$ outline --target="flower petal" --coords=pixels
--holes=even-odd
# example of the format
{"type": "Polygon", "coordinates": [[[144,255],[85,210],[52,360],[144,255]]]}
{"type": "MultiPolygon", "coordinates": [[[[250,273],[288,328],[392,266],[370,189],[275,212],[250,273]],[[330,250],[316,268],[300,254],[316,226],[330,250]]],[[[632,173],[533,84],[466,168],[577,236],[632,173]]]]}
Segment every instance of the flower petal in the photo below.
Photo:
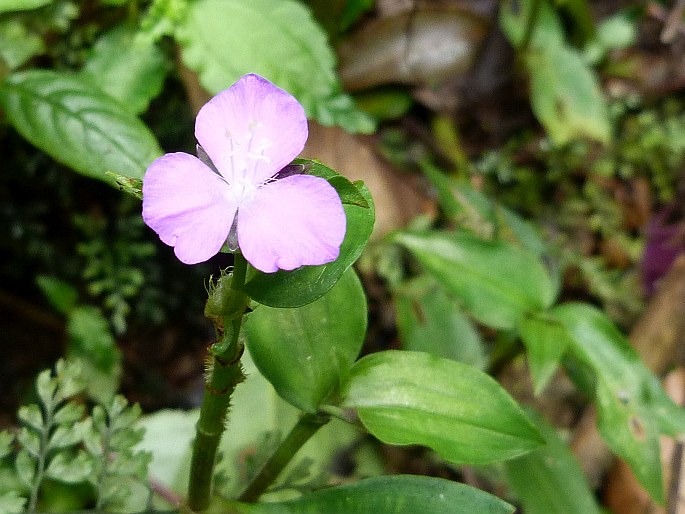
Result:
{"type": "Polygon", "coordinates": [[[229,195],[229,186],[223,179],[194,156],[184,153],[171,153],[156,159],[147,169],[143,182],[143,219],[159,236],[164,243],[174,247],[176,256],[184,263],[191,264],[205,261],[217,254],[227,237],[238,206],[229,195]]]}
{"type": "Polygon", "coordinates": [[[334,188],[323,178],[304,175],[296,175],[269,183],[257,190],[252,200],[240,206],[238,213],[238,239],[241,251],[245,257],[255,268],[268,273],[281,269],[290,270],[306,265],[318,265],[327,263],[336,259],[346,231],[346,219],[340,198],[334,188]]]}
{"type": "Polygon", "coordinates": [[[219,93],[200,109],[196,121],[195,136],[220,172],[230,184],[246,180],[256,185],[270,178],[291,161],[302,151],[308,135],[306,115],[302,107],[293,96],[258,75],[252,74],[244,76],[229,88],[219,93]]]}

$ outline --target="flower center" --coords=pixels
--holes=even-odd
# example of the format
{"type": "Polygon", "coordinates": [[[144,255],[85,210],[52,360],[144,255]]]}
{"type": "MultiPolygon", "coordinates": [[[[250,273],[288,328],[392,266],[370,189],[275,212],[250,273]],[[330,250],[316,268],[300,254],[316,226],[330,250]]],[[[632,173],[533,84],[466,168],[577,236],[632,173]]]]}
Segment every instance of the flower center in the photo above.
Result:
{"type": "Polygon", "coordinates": [[[239,206],[243,203],[251,200],[255,192],[261,184],[256,184],[249,180],[244,178],[240,178],[229,184],[231,189],[229,193],[231,197],[239,206]]]}
{"type": "Polygon", "coordinates": [[[222,170],[230,185],[236,189],[237,196],[243,198],[245,194],[251,194],[258,185],[257,170],[262,162],[268,164],[271,160],[269,156],[265,154],[266,150],[272,146],[272,141],[264,136],[259,138],[257,134],[263,125],[257,121],[251,121],[248,125],[248,130],[242,137],[226,131],[227,148],[221,158],[222,170]],[[254,187],[251,190],[250,185],[254,187]]]}

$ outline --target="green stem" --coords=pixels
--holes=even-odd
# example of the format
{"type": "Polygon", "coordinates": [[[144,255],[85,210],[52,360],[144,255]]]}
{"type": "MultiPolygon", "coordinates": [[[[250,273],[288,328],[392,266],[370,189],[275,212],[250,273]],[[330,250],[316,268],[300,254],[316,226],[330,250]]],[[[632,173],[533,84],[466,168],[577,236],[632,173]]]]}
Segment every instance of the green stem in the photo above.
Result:
{"type": "Polygon", "coordinates": [[[300,448],[330,419],[328,415],[312,414],[304,414],[279,446],[271,457],[263,466],[258,473],[240,496],[238,500],[246,502],[255,502],[274,481],[300,448]]]}
{"type": "Polygon", "coordinates": [[[187,505],[192,512],[202,511],[208,508],[210,502],[212,481],[217,450],[226,424],[226,418],[232,394],[236,386],[245,379],[240,361],[243,349],[238,340],[244,311],[248,300],[242,291],[247,267],[247,262],[239,253],[235,257],[235,263],[230,288],[225,288],[226,293],[225,304],[228,310],[222,317],[217,329],[223,339],[210,348],[211,372],[206,384],[192,454],[187,505]]]}

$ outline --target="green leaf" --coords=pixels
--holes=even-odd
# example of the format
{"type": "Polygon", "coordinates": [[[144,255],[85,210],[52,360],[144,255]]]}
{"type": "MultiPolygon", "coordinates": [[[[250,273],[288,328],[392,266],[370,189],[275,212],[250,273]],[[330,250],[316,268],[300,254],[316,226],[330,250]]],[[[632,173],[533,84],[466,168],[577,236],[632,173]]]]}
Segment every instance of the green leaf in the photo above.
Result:
{"type": "Polygon", "coordinates": [[[419,352],[397,351],[385,351],[365,356],[353,366],[348,383],[344,389],[342,406],[355,409],[366,428],[381,441],[391,444],[420,444],[430,447],[447,460],[456,463],[483,464],[518,457],[541,444],[540,435],[513,399],[489,376],[465,364],[419,352]]]}
{"type": "Polygon", "coordinates": [[[363,288],[353,269],[349,269],[331,290],[319,299],[300,308],[287,309],[259,306],[249,317],[245,325],[249,349],[257,368],[273,385],[280,396],[293,405],[307,412],[315,412],[322,402],[338,391],[358,355],[365,336],[367,320],[367,307],[363,288]]]}
{"type": "Polygon", "coordinates": [[[8,19],[0,21],[0,58],[6,65],[9,70],[15,70],[34,56],[43,52],[45,49],[43,42],[39,35],[28,30],[25,24],[21,21],[17,19],[8,19]]]}
{"type": "Polygon", "coordinates": [[[555,308],[550,312],[567,330],[571,341],[570,348],[576,357],[593,368],[597,377],[596,389],[599,430],[611,449],[629,464],[636,477],[656,501],[663,502],[664,497],[659,449],[659,433],[677,435],[685,433],[685,411],[672,402],[661,387],[658,380],[644,365],[625,337],[601,311],[586,304],[565,304],[555,308]]]}
{"type": "Polygon", "coordinates": [[[17,440],[20,444],[22,448],[32,456],[36,458],[41,454],[41,439],[40,434],[26,428],[23,426],[17,435],[17,440]]]}
{"type": "Polygon", "coordinates": [[[320,177],[326,179],[336,191],[340,197],[341,201],[344,205],[354,205],[365,208],[370,206],[360,188],[362,183],[354,183],[319,161],[306,159],[295,159],[293,165],[303,165],[307,174],[320,177]]]}
{"type": "Polygon", "coordinates": [[[37,431],[42,431],[44,424],[43,416],[39,407],[35,404],[29,404],[31,405],[21,406],[18,410],[18,419],[37,431]]]}
{"type": "Polygon", "coordinates": [[[181,44],[183,60],[188,67],[198,72],[201,84],[213,94],[227,88],[243,75],[249,73],[258,73],[295,96],[303,106],[309,116],[316,116],[324,124],[343,122],[347,125],[358,123],[364,129],[363,120],[350,120],[355,114],[354,106],[348,96],[340,94],[340,87],[335,72],[335,57],[324,32],[313,19],[310,12],[302,3],[292,0],[199,0],[191,4],[182,24],[177,28],[176,37],[181,44]]]}
{"type": "Polygon", "coordinates": [[[71,284],[52,276],[40,275],[35,278],[37,284],[52,306],[62,314],[68,314],[76,305],[78,297],[78,292],[71,284]]]}
{"type": "Polygon", "coordinates": [[[343,204],[347,220],[347,228],[338,259],[328,264],[317,266],[304,266],[293,271],[280,271],[268,274],[257,272],[249,278],[244,288],[246,293],[257,302],[273,307],[288,308],[300,307],[316,300],[326,293],[358,258],[366,245],[371,234],[375,218],[373,199],[365,185],[359,183],[355,185],[368,207],[352,204],[343,204]]]}
{"type": "Polygon", "coordinates": [[[538,119],[544,126],[551,140],[559,146],[579,138],[590,138],[608,145],[611,139],[611,127],[606,103],[599,83],[591,68],[587,65],[578,51],[565,45],[552,44],[542,47],[530,48],[525,60],[531,79],[531,105],[538,119]]]}
{"type": "Polygon", "coordinates": [[[419,512],[423,514],[499,514],[514,513],[514,508],[502,500],[483,491],[458,483],[438,478],[406,475],[396,475],[370,478],[351,484],[316,491],[297,499],[278,503],[268,503],[246,504],[235,502],[225,502],[225,510],[242,514],[296,514],[315,513],[338,514],[365,514],[373,512],[385,514],[415,514],[419,512]]]}
{"type": "Polygon", "coordinates": [[[554,300],[555,289],[545,269],[535,255],[503,241],[488,241],[480,239],[465,231],[454,232],[429,231],[425,232],[398,232],[393,240],[405,247],[413,254],[428,272],[452,294],[459,299],[467,310],[479,321],[495,328],[509,329],[515,327],[527,312],[547,309],[554,300]]]}
{"type": "Polygon", "coordinates": [[[23,512],[27,499],[19,495],[18,491],[10,491],[0,495],[0,512],[4,514],[19,514],[23,512]]]}
{"type": "Polygon", "coordinates": [[[570,343],[566,329],[555,320],[542,316],[535,316],[524,319],[519,328],[519,333],[527,351],[529,365],[534,384],[534,388],[536,396],[542,392],[557,369],[560,361],[570,343]]]}
{"type": "Polygon", "coordinates": [[[57,382],[52,378],[50,370],[45,370],[40,372],[36,380],[36,390],[42,404],[50,411],[51,411],[54,406],[54,398],[57,388],[57,382]]]}
{"type": "Polygon", "coordinates": [[[53,421],[58,424],[73,426],[74,423],[82,418],[84,413],[84,406],[77,403],[69,402],[57,410],[53,417],[53,421]]]}
{"type": "Polygon", "coordinates": [[[160,93],[169,66],[162,51],[158,48],[153,39],[138,32],[132,27],[119,25],[100,37],[93,46],[92,54],[82,67],[82,76],[106,93],[119,101],[134,114],[145,112],[150,101],[160,93]]]}
{"type": "Polygon", "coordinates": [[[20,450],[17,454],[15,466],[19,479],[26,485],[30,486],[33,482],[36,470],[36,463],[27,450],[20,450]]]}
{"type": "Polygon", "coordinates": [[[462,312],[457,304],[435,280],[426,276],[420,276],[401,285],[394,293],[393,297],[397,318],[397,325],[404,350],[423,351],[436,356],[452,359],[483,369],[486,363],[486,358],[482,342],[472,323],[462,312]]]}
{"type": "Polygon", "coordinates": [[[560,18],[550,4],[549,0],[503,0],[499,10],[499,23],[504,33],[513,46],[518,49],[523,48],[526,44],[543,47],[553,44],[563,44],[565,36],[560,18]]]}
{"type": "Polygon", "coordinates": [[[81,306],[74,309],[68,319],[66,330],[69,337],[69,355],[82,358],[93,363],[98,368],[103,371],[111,372],[119,361],[120,355],[109,326],[109,322],[104,316],[99,308],[91,306],[81,306]]]}
{"type": "Polygon", "coordinates": [[[0,0],[0,13],[36,9],[45,6],[52,3],[52,0],[0,0]]]}
{"type": "Polygon", "coordinates": [[[14,436],[6,430],[2,430],[0,433],[0,459],[1,459],[12,453],[12,444],[14,440],[14,436]]]}
{"type": "Polygon", "coordinates": [[[81,367],[80,363],[76,361],[61,359],[57,361],[55,368],[55,376],[53,380],[58,386],[55,393],[55,400],[59,402],[63,401],[81,392],[84,388],[81,375],[81,367]]]}
{"type": "Polygon", "coordinates": [[[547,424],[541,416],[533,412],[528,412],[546,441],[545,445],[523,456],[505,463],[507,479],[515,495],[520,499],[527,514],[599,514],[600,512],[593,494],[579,465],[569,447],[559,437],[553,427],[547,424]]]}
{"type": "Polygon", "coordinates": [[[31,70],[10,75],[0,87],[0,103],[11,123],[24,138],[53,157],[81,174],[113,184],[113,180],[106,175],[108,171],[136,178],[142,178],[145,170],[152,160],[161,154],[157,141],[147,127],[121,104],[76,75],[48,70],[31,70]]]}
{"type": "Polygon", "coordinates": [[[50,437],[48,445],[48,450],[68,448],[78,443],[82,440],[83,426],[82,424],[76,424],[69,426],[58,426],[50,437]]]}
{"type": "Polygon", "coordinates": [[[91,457],[81,450],[75,455],[69,452],[57,453],[51,460],[46,469],[46,476],[51,478],[59,482],[70,483],[77,483],[87,480],[93,471],[93,463],[91,457]]]}

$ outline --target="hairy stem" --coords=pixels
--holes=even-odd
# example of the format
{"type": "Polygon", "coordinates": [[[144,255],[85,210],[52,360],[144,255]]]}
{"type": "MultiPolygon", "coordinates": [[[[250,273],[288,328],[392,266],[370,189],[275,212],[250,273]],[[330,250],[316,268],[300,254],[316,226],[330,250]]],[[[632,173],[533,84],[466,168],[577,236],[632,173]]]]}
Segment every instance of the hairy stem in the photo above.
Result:
{"type": "Polygon", "coordinates": [[[208,508],[210,502],[212,481],[217,450],[226,422],[226,418],[232,394],[236,386],[245,379],[240,361],[243,349],[239,341],[240,330],[248,299],[242,291],[246,273],[247,263],[241,255],[237,253],[230,288],[224,288],[226,310],[218,322],[214,319],[221,340],[210,347],[210,367],[209,376],[206,382],[203,400],[197,426],[191,462],[187,507],[194,512],[202,511],[208,508]]]}
{"type": "Polygon", "coordinates": [[[327,415],[311,414],[304,414],[282,442],[271,457],[263,466],[258,473],[240,496],[238,500],[246,502],[255,502],[274,481],[300,448],[331,418],[327,415]]]}

